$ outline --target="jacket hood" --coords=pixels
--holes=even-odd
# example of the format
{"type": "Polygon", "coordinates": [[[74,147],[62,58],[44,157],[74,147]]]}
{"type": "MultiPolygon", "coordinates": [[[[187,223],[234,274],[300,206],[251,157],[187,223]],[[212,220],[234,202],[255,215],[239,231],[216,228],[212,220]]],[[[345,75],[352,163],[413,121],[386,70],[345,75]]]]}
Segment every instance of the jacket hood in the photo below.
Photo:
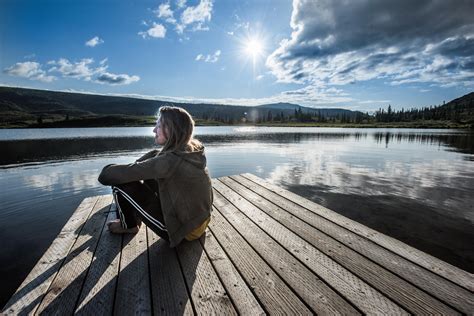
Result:
{"type": "Polygon", "coordinates": [[[191,152],[181,151],[175,152],[177,155],[187,162],[200,169],[202,169],[206,168],[207,162],[206,155],[205,157],[204,151],[204,147],[201,147],[201,148],[195,151],[191,152]]]}

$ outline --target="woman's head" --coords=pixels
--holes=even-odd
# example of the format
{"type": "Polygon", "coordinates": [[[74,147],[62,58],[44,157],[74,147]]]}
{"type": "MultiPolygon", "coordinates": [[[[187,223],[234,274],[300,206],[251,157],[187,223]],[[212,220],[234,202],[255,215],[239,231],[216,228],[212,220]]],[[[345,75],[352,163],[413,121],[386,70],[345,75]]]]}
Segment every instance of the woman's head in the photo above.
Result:
{"type": "Polygon", "coordinates": [[[178,107],[164,106],[159,109],[157,123],[153,131],[155,134],[155,142],[160,145],[163,145],[163,151],[174,150],[188,150],[193,151],[202,145],[198,141],[193,139],[192,137],[194,126],[194,121],[189,113],[182,108],[178,107]]]}

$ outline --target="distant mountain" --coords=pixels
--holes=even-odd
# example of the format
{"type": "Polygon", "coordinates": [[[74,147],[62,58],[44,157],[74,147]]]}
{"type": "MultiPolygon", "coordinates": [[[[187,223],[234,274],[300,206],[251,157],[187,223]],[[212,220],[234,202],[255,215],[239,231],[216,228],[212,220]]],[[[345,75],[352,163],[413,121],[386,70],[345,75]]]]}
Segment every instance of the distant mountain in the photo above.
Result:
{"type": "Polygon", "coordinates": [[[301,108],[302,113],[306,113],[317,114],[322,115],[326,117],[332,117],[344,114],[351,117],[361,112],[348,110],[347,109],[331,108],[313,108],[301,106],[297,104],[287,103],[273,103],[271,104],[263,104],[256,107],[260,109],[266,109],[274,111],[272,112],[279,111],[284,111],[285,114],[293,114],[295,110],[299,110],[301,108]]]}
{"type": "Polygon", "coordinates": [[[361,113],[343,109],[316,109],[288,103],[265,104],[251,107],[219,104],[195,103],[183,103],[125,97],[85,94],[7,87],[0,87],[0,125],[6,125],[12,122],[18,122],[28,120],[36,120],[40,117],[44,118],[59,119],[64,117],[73,118],[83,118],[100,117],[113,115],[132,116],[154,116],[160,106],[166,105],[183,107],[191,113],[195,118],[207,120],[214,120],[231,123],[245,118],[252,121],[270,116],[274,117],[283,115],[287,117],[292,115],[301,108],[301,112],[314,115],[333,116],[343,114],[349,117],[361,113]]]}
{"type": "Polygon", "coordinates": [[[300,105],[288,103],[281,103],[281,102],[279,103],[265,104],[257,106],[259,108],[267,109],[284,110],[294,110],[299,108],[300,106],[300,105]]]}

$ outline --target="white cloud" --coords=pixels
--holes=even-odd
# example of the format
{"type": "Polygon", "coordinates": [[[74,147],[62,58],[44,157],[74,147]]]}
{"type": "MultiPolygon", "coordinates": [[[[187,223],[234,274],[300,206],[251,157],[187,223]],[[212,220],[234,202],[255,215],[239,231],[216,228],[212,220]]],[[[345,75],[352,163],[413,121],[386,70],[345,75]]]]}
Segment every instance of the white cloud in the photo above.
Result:
{"type": "Polygon", "coordinates": [[[254,79],[259,80],[263,79],[264,75],[259,75],[254,79]]]}
{"type": "Polygon", "coordinates": [[[250,27],[250,23],[248,22],[237,22],[239,23],[235,23],[234,27],[235,27],[234,31],[236,31],[242,28],[243,28],[243,29],[248,31],[250,27]]]}
{"type": "Polygon", "coordinates": [[[78,79],[82,79],[86,81],[90,81],[92,76],[99,73],[104,72],[108,66],[102,65],[96,68],[92,67],[94,60],[90,58],[81,59],[80,61],[76,62],[72,62],[65,58],[61,58],[56,61],[49,61],[48,64],[54,66],[47,71],[50,72],[58,72],[64,77],[70,77],[78,79]]]}
{"type": "Polygon", "coordinates": [[[156,14],[158,18],[162,18],[163,19],[169,23],[176,23],[176,20],[173,15],[173,11],[171,10],[170,5],[169,3],[164,3],[160,5],[159,6],[157,10],[155,10],[155,14],[156,14]]]}
{"type": "Polygon", "coordinates": [[[194,23],[202,23],[206,21],[211,21],[212,6],[213,7],[212,1],[208,0],[201,0],[197,6],[193,7],[187,7],[183,12],[181,16],[181,22],[187,25],[194,23]]]}
{"type": "Polygon", "coordinates": [[[209,54],[205,56],[202,54],[198,54],[195,59],[195,61],[203,61],[209,63],[214,63],[218,61],[222,51],[218,50],[213,54],[209,54]]]}
{"type": "Polygon", "coordinates": [[[190,96],[177,97],[158,95],[153,96],[136,94],[107,94],[111,95],[154,100],[187,103],[198,103],[219,104],[238,105],[251,106],[272,103],[284,102],[289,103],[293,103],[311,107],[340,108],[349,108],[348,103],[356,101],[342,90],[334,88],[324,89],[322,88],[318,89],[312,86],[308,86],[300,89],[285,91],[271,96],[259,98],[198,98],[190,96]]]}
{"type": "Polygon", "coordinates": [[[144,38],[150,37],[157,38],[164,38],[166,34],[166,28],[161,24],[153,23],[153,26],[145,32],[139,32],[138,34],[142,36],[144,38]]]}
{"type": "Polygon", "coordinates": [[[304,105],[315,106],[313,105],[323,106],[330,106],[333,104],[338,104],[352,102],[355,100],[349,96],[349,95],[341,89],[334,88],[318,87],[311,85],[298,89],[281,92],[278,98],[283,101],[277,101],[282,102],[298,103],[304,105]]]}
{"type": "Polygon", "coordinates": [[[104,43],[104,41],[100,38],[97,36],[94,37],[86,42],[85,45],[90,47],[94,47],[100,44],[104,43]]]}
{"type": "Polygon", "coordinates": [[[197,6],[191,6],[187,7],[182,11],[180,19],[180,23],[175,23],[175,29],[178,34],[183,34],[186,29],[190,27],[189,30],[193,32],[198,31],[208,31],[209,27],[205,24],[211,20],[212,14],[213,4],[211,0],[201,0],[197,6]]]}
{"type": "Polygon", "coordinates": [[[178,8],[184,8],[186,5],[186,0],[177,0],[176,3],[178,8]]]}
{"type": "Polygon", "coordinates": [[[40,70],[40,64],[36,62],[24,62],[20,63],[17,63],[14,65],[10,67],[5,69],[6,72],[11,75],[24,77],[28,78],[33,76],[37,74],[40,70]]]}
{"type": "Polygon", "coordinates": [[[45,82],[50,82],[57,79],[57,77],[45,74],[48,72],[53,72],[58,73],[65,78],[73,78],[86,81],[91,81],[103,84],[120,85],[130,84],[139,81],[140,77],[135,75],[121,74],[114,74],[107,71],[107,57],[100,61],[98,66],[94,66],[94,60],[91,58],[86,58],[76,62],[72,62],[65,58],[61,58],[57,61],[53,60],[48,62],[46,67],[48,67],[47,72],[41,68],[40,64],[36,62],[29,62],[17,63],[8,68],[4,69],[4,72],[10,75],[27,78],[33,80],[37,80],[45,82]]]}
{"type": "Polygon", "coordinates": [[[290,38],[282,40],[279,46],[267,59],[266,64],[280,82],[307,84],[318,86],[342,85],[374,79],[384,79],[385,82],[396,85],[418,82],[427,82],[442,86],[457,85],[474,86],[474,21],[472,17],[472,6],[470,2],[429,1],[387,0],[382,2],[375,0],[346,2],[343,6],[339,1],[318,1],[294,0],[292,16],[290,25],[293,31],[290,38]]]}
{"type": "Polygon", "coordinates": [[[126,85],[140,80],[140,77],[135,75],[129,76],[131,75],[123,74],[114,74],[106,72],[99,74],[99,76],[94,80],[97,82],[102,84],[104,83],[112,85],[126,85]]]}
{"type": "Polygon", "coordinates": [[[366,100],[357,102],[359,104],[386,104],[390,102],[390,100],[366,100]]]}
{"type": "Polygon", "coordinates": [[[10,67],[4,69],[4,73],[11,75],[30,79],[31,80],[36,80],[44,82],[51,82],[57,79],[53,76],[48,76],[45,71],[41,69],[41,65],[37,62],[33,62],[27,61],[29,62],[21,62],[17,63],[10,67]]]}
{"type": "Polygon", "coordinates": [[[243,29],[243,31],[248,37],[248,33],[250,28],[250,22],[246,21],[242,21],[240,17],[236,14],[234,16],[235,21],[236,20],[229,31],[225,32],[230,36],[233,36],[238,34],[241,29],[243,29]]]}
{"type": "MultiPolygon", "coordinates": [[[[175,10],[173,11],[169,2],[166,2],[159,5],[157,9],[153,11],[158,19],[160,19],[162,23],[167,23],[172,26],[176,32],[181,35],[180,40],[190,39],[182,34],[187,30],[191,32],[202,31],[208,31],[209,27],[205,24],[211,20],[213,4],[212,0],[202,0],[195,6],[190,6],[186,7],[186,0],[177,0],[175,10]],[[179,21],[175,18],[175,14],[179,16],[179,21]]],[[[149,37],[165,37],[166,29],[163,24],[153,23],[153,28],[151,28],[147,31],[137,33],[144,38],[149,37]]]]}
{"type": "Polygon", "coordinates": [[[202,23],[198,23],[198,24],[193,25],[191,29],[192,32],[201,31],[209,31],[209,27],[208,26],[204,26],[202,23]]]}

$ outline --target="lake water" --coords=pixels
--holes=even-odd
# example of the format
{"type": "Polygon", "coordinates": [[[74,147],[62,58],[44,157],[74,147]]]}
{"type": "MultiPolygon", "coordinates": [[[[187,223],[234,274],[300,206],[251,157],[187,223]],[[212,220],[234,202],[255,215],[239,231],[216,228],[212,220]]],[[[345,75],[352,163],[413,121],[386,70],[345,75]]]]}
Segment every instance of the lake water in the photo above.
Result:
{"type": "MultiPolygon", "coordinates": [[[[206,146],[209,167],[212,177],[218,177],[249,172],[325,206],[341,214],[398,239],[472,273],[474,266],[474,133],[455,130],[383,129],[293,128],[248,127],[196,127],[196,135],[206,146]]],[[[82,199],[88,196],[110,193],[110,189],[99,184],[96,179],[102,167],[108,163],[130,163],[153,147],[152,128],[76,128],[72,129],[44,129],[0,130],[0,238],[3,242],[0,258],[0,273],[2,280],[0,288],[0,304],[3,306],[59,232],[82,199]]]]}

